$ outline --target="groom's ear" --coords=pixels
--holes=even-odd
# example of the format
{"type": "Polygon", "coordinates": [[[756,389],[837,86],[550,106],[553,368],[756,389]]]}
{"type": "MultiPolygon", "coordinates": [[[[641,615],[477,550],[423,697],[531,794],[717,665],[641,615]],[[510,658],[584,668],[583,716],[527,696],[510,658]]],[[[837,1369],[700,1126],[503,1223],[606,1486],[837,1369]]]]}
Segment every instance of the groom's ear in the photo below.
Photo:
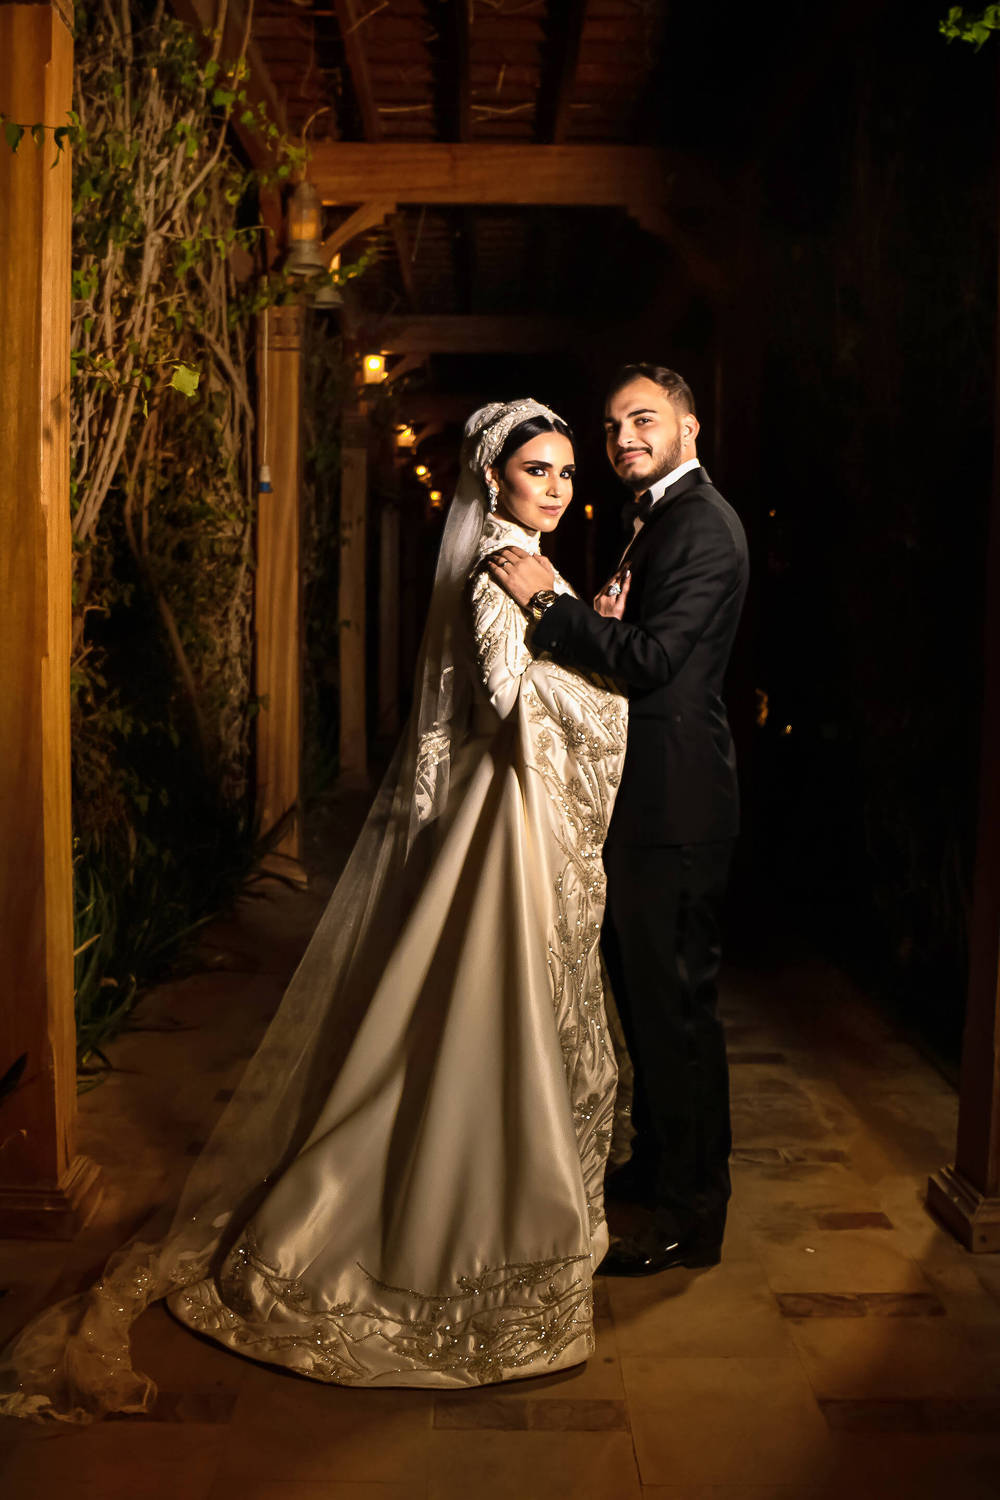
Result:
{"type": "Polygon", "coordinates": [[[695,442],[700,431],[700,424],[696,416],[692,413],[684,413],[680,420],[680,424],[684,437],[687,442],[695,442]]]}

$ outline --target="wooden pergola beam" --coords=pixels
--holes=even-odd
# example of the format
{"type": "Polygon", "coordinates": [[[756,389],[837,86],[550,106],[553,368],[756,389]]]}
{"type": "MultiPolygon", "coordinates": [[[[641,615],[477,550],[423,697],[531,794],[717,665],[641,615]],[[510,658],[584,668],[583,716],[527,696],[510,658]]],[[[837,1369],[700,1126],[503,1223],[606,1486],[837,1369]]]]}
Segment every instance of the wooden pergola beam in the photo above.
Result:
{"type": "Polygon", "coordinates": [[[321,249],[321,253],[328,266],[332,264],[333,259],[348,243],[359,235],[381,225],[395,211],[395,203],[388,201],[365,202],[325,240],[321,249]]]}
{"type": "Polygon", "coordinates": [[[396,212],[389,217],[389,226],[393,239],[398,260],[401,281],[407,301],[411,309],[416,309],[417,303],[416,287],[413,272],[413,256],[404,214],[396,212]]]}
{"type": "Polygon", "coordinates": [[[546,353],[572,348],[581,338],[581,327],[573,320],[542,317],[496,315],[440,315],[427,317],[394,316],[366,322],[357,337],[365,346],[399,354],[546,353]]]}
{"type": "Polygon", "coordinates": [[[565,0],[558,11],[559,19],[553,22],[549,43],[550,59],[539,95],[537,111],[537,133],[539,141],[557,144],[562,143],[567,135],[588,0],[565,0]]]}
{"type": "Polygon", "coordinates": [[[679,165],[669,154],[652,148],[593,145],[528,145],[485,143],[364,143],[320,141],[313,148],[309,176],[326,203],[355,203],[388,197],[398,203],[610,206],[624,208],[640,220],[659,211],[669,173],[679,165]]]}
{"type": "MultiPolygon", "coordinates": [[[[348,204],[384,199],[400,204],[430,204],[617,207],[627,212],[644,229],[667,241],[684,259],[692,276],[708,289],[717,291],[724,282],[719,268],[694,237],[672,219],[665,206],[671,179],[681,168],[694,169],[692,161],[655,148],[599,145],[528,145],[484,143],[362,143],[318,141],[311,155],[310,177],[325,202],[348,204]]],[[[711,191],[701,176],[698,184],[711,191]]]]}
{"type": "Polygon", "coordinates": [[[352,87],[365,137],[368,142],[378,142],[382,135],[382,125],[374,93],[362,32],[365,15],[360,12],[355,0],[335,0],[335,10],[343,44],[352,87]]]}

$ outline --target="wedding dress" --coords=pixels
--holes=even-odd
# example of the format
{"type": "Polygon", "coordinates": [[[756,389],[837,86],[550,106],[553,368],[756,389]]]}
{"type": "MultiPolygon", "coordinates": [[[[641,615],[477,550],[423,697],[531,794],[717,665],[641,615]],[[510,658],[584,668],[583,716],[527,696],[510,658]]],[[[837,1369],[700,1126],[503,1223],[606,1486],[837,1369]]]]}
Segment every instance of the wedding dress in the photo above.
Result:
{"type": "MultiPolygon", "coordinates": [[[[615,1116],[616,1060],[605,1011],[598,943],[604,900],[602,848],[625,751],[626,701],[609,686],[532,654],[528,619],[480,564],[507,542],[536,553],[540,538],[488,514],[478,482],[456,496],[449,518],[423,655],[423,682],[408,749],[401,747],[352,858],[243,1083],[197,1167],[166,1239],[124,1247],[95,1288],[42,1316],[0,1367],[0,1411],[84,1421],[106,1409],[147,1409],[155,1390],[129,1362],[128,1326],[152,1298],[164,1296],[183,1323],[250,1357],[341,1384],[458,1387],[535,1375],[578,1363],[593,1349],[592,1276],[607,1247],[602,1184],[615,1116]]],[[[479,413],[477,481],[498,431],[479,413]]],[[[508,429],[531,403],[484,409],[508,429]]]]}

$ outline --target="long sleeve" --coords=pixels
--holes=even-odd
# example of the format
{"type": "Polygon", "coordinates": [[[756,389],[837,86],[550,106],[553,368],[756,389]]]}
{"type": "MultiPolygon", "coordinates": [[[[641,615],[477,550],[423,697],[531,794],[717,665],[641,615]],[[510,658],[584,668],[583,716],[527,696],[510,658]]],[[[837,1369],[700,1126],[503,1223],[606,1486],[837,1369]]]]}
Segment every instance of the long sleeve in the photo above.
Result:
{"type": "Polygon", "coordinates": [[[673,680],[727,598],[740,587],[740,554],[732,533],[724,518],[707,506],[697,506],[674,518],[669,543],[650,559],[643,585],[640,616],[636,623],[605,618],[578,599],[562,597],[544,614],[533,632],[533,648],[550,652],[555,658],[610,677],[624,684],[632,695],[664,687],[673,680]]]}
{"type": "Polygon", "coordinates": [[[518,699],[522,675],[533,659],[525,643],[526,618],[510,596],[482,570],[475,575],[471,587],[472,620],[477,664],[491,704],[501,718],[509,717],[518,699]]]}

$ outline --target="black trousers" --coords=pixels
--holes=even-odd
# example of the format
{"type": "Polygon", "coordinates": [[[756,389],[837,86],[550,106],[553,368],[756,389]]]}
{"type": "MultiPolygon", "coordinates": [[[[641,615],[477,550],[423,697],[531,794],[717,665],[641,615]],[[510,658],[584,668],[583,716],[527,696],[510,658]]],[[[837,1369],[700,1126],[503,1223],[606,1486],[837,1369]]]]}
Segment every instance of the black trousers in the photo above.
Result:
{"type": "Polygon", "coordinates": [[[731,1146],[728,1069],[723,1029],[717,1013],[717,977],[721,958],[719,920],[734,840],[675,846],[630,846],[611,839],[603,852],[608,881],[602,949],[635,1071],[633,1163],[639,1179],[652,1198],[655,1228],[667,1239],[721,1241],[730,1189],[728,1160],[731,1146]]]}

